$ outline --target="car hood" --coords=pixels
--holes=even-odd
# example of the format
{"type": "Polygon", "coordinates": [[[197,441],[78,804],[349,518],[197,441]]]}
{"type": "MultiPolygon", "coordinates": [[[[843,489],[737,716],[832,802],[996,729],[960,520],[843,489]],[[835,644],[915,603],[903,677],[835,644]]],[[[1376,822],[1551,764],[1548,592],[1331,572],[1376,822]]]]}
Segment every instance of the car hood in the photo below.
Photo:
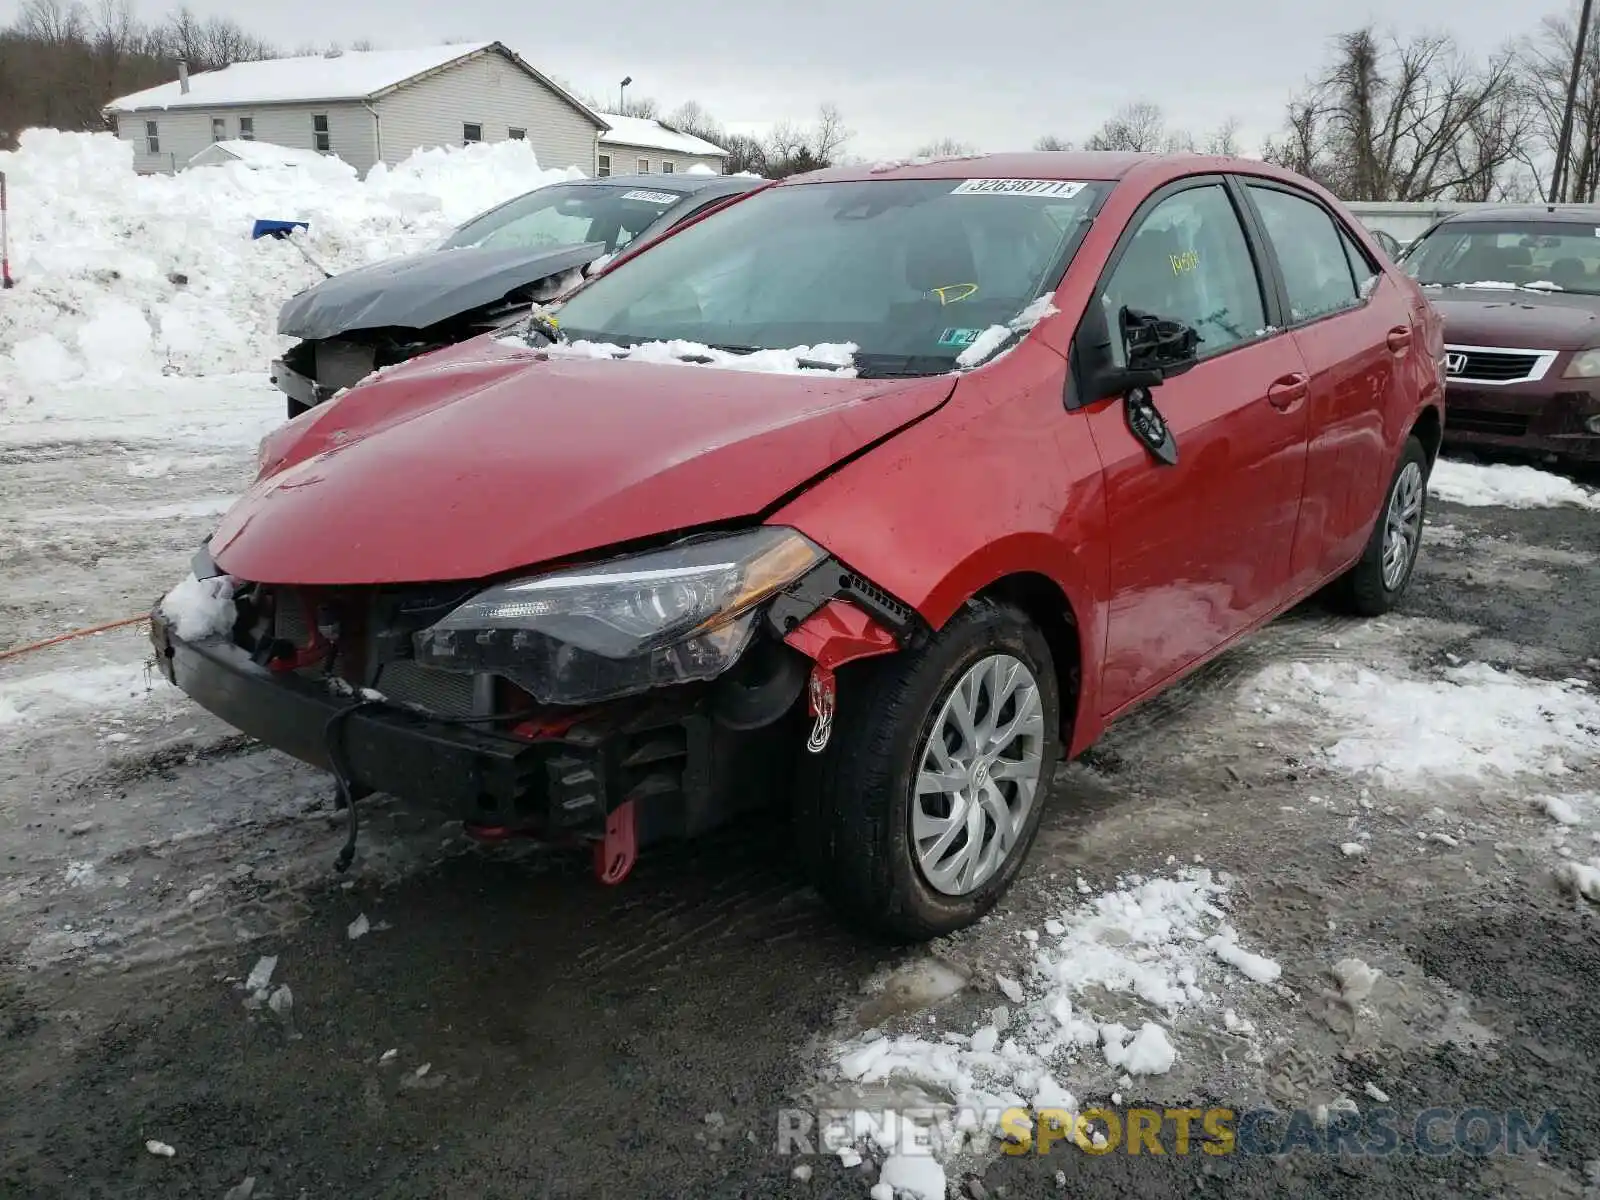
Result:
{"type": "Polygon", "coordinates": [[[579,268],[606,253],[604,243],[595,242],[564,246],[529,248],[469,248],[441,250],[389,260],[335,275],[290,298],[279,311],[278,333],[304,339],[320,339],[355,330],[394,327],[420,329],[502,299],[508,292],[546,277],[579,268]]]}
{"type": "Polygon", "coordinates": [[[264,473],[224,517],[209,545],[222,570],[256,582],[313,585],[407,583],[483,578],[644,538],[755,516],[829,468],[943,405],[957,384],[953,375],[897,380],[866,380],[825,375],[778,375],[713,368],[550,356],[486,336],[388,370],[278,429],[264,444],[264,473]]]}
{"type": "Polygon", "coordinates": [[[1444,320],[1446,340],[1451,344],[1523,349],[1572,350],[1585,348],[1600,340],[1600,297],[1554,292],[1542,294],[1521,289],[1492,289],[1428,288],[1425,294],[1444,320]]]}

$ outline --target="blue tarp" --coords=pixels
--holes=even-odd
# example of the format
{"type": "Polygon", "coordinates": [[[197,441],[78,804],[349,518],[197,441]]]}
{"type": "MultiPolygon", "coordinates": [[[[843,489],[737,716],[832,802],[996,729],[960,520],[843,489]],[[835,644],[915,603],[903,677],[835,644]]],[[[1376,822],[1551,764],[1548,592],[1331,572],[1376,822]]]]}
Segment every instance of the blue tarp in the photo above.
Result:
{"type": "Polygon", "coordinates": [[[258,239],[264,236],[271,236],[277,238],[286,237],[294,228],[309,230],[309,222],[303,221],[266,220],[259,219],[254,222],[252,233],[252,239],[258,239]]]}

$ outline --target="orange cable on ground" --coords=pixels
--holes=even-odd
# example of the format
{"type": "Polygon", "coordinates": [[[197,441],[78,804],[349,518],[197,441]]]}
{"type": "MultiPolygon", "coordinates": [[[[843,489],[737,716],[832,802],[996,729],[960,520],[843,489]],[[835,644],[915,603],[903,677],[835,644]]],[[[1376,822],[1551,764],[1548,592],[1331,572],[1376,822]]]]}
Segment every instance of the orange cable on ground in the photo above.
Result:
{"type": "Polygon", "coordinates": [[[100,632],[147,621],[148,615],[141,615],[114,621],[64,634],[31,644],[0,652],[0,661],[4,661],[30,652],[100,632]]]}

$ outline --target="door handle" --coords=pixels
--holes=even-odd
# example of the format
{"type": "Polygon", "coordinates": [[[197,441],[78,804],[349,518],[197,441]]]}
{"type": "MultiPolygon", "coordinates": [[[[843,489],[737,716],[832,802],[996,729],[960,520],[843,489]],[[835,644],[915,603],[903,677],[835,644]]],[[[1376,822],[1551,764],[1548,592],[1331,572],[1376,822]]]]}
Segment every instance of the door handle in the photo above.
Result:
{"type": "Polygon", "coordinates": [[[1308,391],[1308,376],[1303,373],[1294,373],[1278,379],[1269,388],[1267,394],[1268,402],[1281,411],[1290,411],[1306,398],[1308,391]]]}
{"type": "Polygon", "coordinates": [[[1412,345],[1412,332],[1408,327],[1400,326],[1392,329],[1388,332],[1386,340],[1389,350],[1399,355],[1412,345]]]}

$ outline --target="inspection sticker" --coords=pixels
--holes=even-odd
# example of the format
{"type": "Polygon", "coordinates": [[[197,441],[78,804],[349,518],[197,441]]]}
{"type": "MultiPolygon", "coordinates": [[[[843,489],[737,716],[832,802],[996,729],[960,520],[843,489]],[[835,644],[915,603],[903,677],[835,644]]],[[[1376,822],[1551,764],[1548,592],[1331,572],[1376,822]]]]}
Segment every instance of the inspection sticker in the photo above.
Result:
{"type": "Polygon", "coordinates": [[[655,191],[643,190],[630,190],[620,197],[624,200],[637,200],[652,203],[669,204],[679,200],[678,194],[655,191]]]}
{"type": "Polygon", "coordinates": [[[1082,182],[1034,179],[967,179],[955,187],[950,194],[1013,195],[1018,196],[1068,198],[1076,195],[1084,189],[1086,184],[1082,182]]]}

